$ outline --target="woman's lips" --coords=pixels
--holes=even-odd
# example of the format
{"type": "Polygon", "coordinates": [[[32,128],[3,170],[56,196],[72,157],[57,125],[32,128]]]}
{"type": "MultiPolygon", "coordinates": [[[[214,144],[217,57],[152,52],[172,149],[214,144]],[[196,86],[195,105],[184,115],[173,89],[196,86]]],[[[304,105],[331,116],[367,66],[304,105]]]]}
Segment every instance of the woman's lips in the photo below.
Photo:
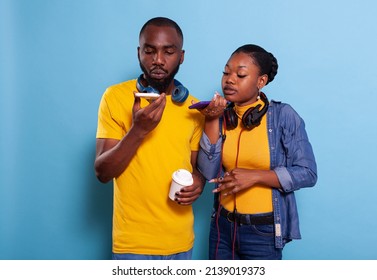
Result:
{"type": "Polygon", "coordinates": [[[226,87],[223,89],[223,93],[227,95],[233,95],[237,93],[237,90],[235,88],[231,87],[226,87]]]}

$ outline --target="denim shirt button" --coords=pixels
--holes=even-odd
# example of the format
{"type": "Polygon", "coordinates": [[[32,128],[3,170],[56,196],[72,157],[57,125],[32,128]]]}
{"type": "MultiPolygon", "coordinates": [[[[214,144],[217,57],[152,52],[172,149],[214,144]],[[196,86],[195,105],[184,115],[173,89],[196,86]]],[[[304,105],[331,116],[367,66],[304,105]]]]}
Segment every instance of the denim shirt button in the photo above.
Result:
{"type": "Polygon", "coordinates": [[[211,160],[213,157],[212,155],[209,155],[208,158],[209,159],[211,160]]]}
{"type": "Polygon", "coordinates": [[[269,132],[272,132],[272,129],[269,129],[269,132]]]}

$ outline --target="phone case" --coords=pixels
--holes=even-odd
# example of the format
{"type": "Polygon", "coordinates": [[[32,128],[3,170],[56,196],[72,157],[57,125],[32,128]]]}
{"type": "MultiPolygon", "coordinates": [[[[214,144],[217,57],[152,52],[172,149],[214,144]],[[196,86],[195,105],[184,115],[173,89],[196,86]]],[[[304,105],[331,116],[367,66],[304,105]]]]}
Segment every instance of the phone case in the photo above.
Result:
{"type": "Polygon", "coordinates": [[[198,102],[189,106],[189,109],[203,109],[207,107],[210,103],[212,101],[202,101],[198,102]]]}

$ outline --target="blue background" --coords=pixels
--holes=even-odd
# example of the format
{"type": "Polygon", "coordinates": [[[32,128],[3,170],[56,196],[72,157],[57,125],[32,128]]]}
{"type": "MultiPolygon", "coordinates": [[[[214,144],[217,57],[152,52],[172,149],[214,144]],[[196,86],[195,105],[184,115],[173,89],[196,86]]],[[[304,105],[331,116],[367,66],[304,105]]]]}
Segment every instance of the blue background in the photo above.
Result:
{"type": "MultiPolygon", "coordinates": [[[[111,242],[112,184],[101,185],[95,178],[93,169],[98,104],[106,86],[136,77],[140,72],[137,56],[138,34],[143,23],[153,16],[167,16],[177,21],[184,33],[185,60],[177,77],[199,99],[210,99],[215,90],[220,90],[220,81],[224,65],[233,50],[244,43],[257,43],[272,52],[279,61],[279,72],[275,80],[264,89],[268,97],[290,103],[304,119],[317,159],[319,179],[315,187],[297,192],[303,239],[288,244],[284,251],[284,259],[376,259],[377,219],[375,167],[377,130],[375,121],[377,46],[377,2],[372,0],[346,1],[319,0],[315,1],[255,1],[251,0],[219,1],[76,0],[0,0],[0,259],[110,259],[111,242]]],[[[208,227],[212,198],[210,183],[194,206],[196,240],[193,259],[206,259],[208,227]]]]}

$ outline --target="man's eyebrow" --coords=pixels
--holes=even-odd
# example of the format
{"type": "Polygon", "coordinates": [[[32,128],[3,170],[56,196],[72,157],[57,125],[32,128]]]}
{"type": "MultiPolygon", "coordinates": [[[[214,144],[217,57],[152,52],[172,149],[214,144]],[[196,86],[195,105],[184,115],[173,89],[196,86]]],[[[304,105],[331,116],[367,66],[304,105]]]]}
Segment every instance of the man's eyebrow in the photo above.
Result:
{"type": "Polygon", "coordinates": [[[155,46],[147,43],[146,43],[142,46],[144,47],[151,48],[155,48],[155,46]]]}
{"type": "MultiPolygon", "coordinates": [[[[169,45],[164,45],[163,48],[178,48],[175,44],[171,44],[169,45]]],[[[144,47],[156,48],[156,46],[151,44],[146,43],[145,42],[144,47]]]]}

